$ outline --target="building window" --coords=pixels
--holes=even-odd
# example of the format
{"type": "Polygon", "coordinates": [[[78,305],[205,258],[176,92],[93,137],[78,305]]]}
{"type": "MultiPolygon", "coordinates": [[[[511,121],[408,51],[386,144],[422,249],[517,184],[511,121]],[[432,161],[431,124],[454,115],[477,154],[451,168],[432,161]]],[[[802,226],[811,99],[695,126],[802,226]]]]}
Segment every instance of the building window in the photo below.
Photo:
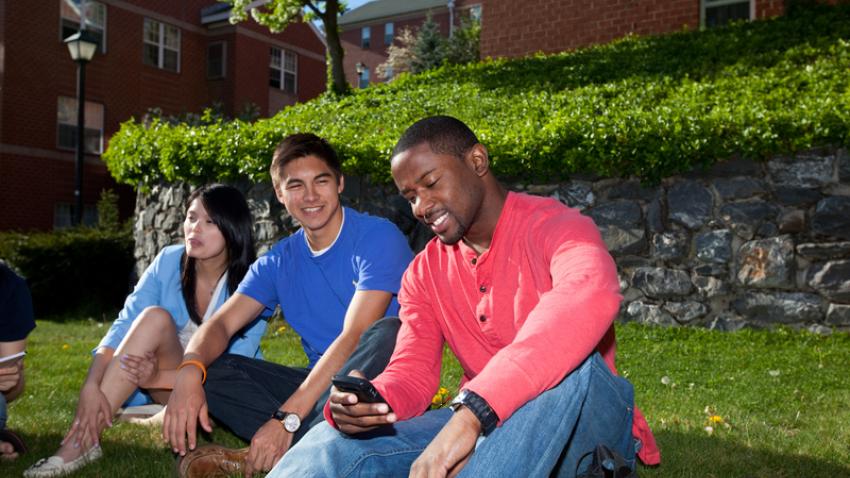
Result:
{"type": "Polygon", "coordinates": [[[144,53],[143,62],[148,65],[174,72],[179,72],[180,64],[180,54],[181,32],[177,27],[146,18],[144,20],[144,53]]]}
{"type": "Polygon", "coordinates": [[[60,0],[60,15],[61,19],[60,34],[62,40],[78,32],[82,26],[81,17],[85,17],[85,28],[97,39],[99,46],[99,50],[102,54],[106,52],[106,7],[104,4],[90,0],[85,2],[85,10],[84,15],[81,15],[81,0],[60,0]]]}
{"type": "MultiPolygon", "coordinates": [[[[54,206],[54,221],[53,226],[55,230],[68,228],[72,226],[73,206],[68,203],[56,203],[54,206]]],[[[98,217],[97,208],[93,205],[85,205],[84,203],[83,207],[82,224],[86,226],[96,226],[98,222],[98,217]]]]}
{"type": "Polygon", "coordinates": [[[368,87],[370,80],[370,72],[368,66],[362,65],[358,72],[359,81],[358,88],[364,88],[368,87]]]}
{"type": "Polygon", "coordinates": [[[297,82],[297,57],[295,53],[287,50],[271,47],[270,50],[270,86],[281,90],[285,92],[295,94],[297,82]]]}
{"type": "Polygon", "coordinates": [[[365,49],[369,49],[370,47],[371,27],[363,27],[361,30],[361,48],[365,49]]]}
{"type": "MultiPolygon", "coordinates": [[[[57,117],[57,146],[61,149],[75,150],[77,143],[77,99],[59,96],[58,100],[57,117]]],[[[84,149],[86,153],[95,154],[101,154],[103,145],[104,106],[102,104],[85,101],[85,116],[84,149]]]]}
{"type": "Polygon", "coordinates": [[[393,41],[394,37],[394,24],[391,22],[385,24],[384,39],[384,45],[391,45],[393,41]]]}
{"type": "Polygon", "coordinates": [[[469,7],[469,15],[471,19],[479,23],[481,22],[482,14],[482,7],[480,4],[476,4],[469,7]]]}
{"type": "Polygon", "coordinates": [[[752,0],[702,0],[701,5],[701,14],[703,26],[708,28],[722,26],[737,20],[752,20],[753,8],[752,0]]]}
{"type": "Polygon", "coordinates": [[[209,79],[215,79],[224,78],[226,75],[225,67],[226,61],[226,42],[223,41],[219,42],[215,42],[208,45],[207,54],[207,75],[209,79]]]}

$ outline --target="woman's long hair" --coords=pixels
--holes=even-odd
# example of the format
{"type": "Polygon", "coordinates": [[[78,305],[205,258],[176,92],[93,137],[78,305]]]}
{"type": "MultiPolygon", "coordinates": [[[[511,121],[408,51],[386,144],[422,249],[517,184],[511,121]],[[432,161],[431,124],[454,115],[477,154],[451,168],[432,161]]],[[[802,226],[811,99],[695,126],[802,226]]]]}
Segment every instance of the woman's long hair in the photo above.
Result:
{"type": "MultiPolygon", "coordinates": [[[[199,188],[192,192],[186,203],[186,211],[195,199],[200,199],[209,217],[219,229],[225,240],[228,260],[227,271],[227,290],[232,295],[256,257],[252,226],[252,217],[246,199],[238,189],[224,184],[211,184],[199,188]]],[[[190,257],[184,252],[182,259],[182,267],[181,280],[182,292],[191,320],[198,325],[202,320],[197,311],[195,258],[190,257]]]]}

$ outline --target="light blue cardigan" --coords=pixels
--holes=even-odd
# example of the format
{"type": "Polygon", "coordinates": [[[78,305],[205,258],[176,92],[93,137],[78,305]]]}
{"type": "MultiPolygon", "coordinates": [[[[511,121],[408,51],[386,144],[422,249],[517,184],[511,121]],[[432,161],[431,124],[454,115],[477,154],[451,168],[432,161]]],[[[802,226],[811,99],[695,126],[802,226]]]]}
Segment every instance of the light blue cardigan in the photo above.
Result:
{"type": "MultiPolygon", "coordinates": [[[[185,248],[182,244],[164,247],[140,278],[133,291],[126,299],[123,308],[110,328],[93,352],[104,346],[116,350],[135,320],[144,309],[151,306],[157,306],[166,309],[170,314],[178,331],[182,329],[190,319],[188,310],[182,294],[180,280],[181,258],[185,248]]],[[[260,317],[232,339],[226,352],[261,359],[260,341],[265,332],[267,321],[265,317],[260,317]]],[[[225,288],[217,301],[209,306],[217,310],[231,294],[225,288]]],[[[127,405],[136,405],[140,398],[138,392],[128,400],[127,405]]]]}

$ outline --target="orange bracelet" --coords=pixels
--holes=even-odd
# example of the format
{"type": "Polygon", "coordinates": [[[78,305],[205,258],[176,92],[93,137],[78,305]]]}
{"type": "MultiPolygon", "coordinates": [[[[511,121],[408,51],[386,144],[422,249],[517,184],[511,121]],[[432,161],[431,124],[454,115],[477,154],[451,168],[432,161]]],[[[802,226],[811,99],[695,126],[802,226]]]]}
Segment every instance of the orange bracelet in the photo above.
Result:
{"type": "Polygon", "coordinates": [[[199,368],[202,372],[202,384],[206,382],[207,373],[206,368],[203,363],[198,360],[184,360],[177,368],[178,371],[188,365],[193,365],[199,368]]]}

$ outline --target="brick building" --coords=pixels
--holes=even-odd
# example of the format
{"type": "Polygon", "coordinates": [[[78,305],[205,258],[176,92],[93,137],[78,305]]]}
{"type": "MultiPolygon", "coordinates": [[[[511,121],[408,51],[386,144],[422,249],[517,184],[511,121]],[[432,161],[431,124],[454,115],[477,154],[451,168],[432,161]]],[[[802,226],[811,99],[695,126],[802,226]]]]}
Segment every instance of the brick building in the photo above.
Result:
{"type": "MultiPolygon", "coordinates": [[[[102,189],[117,188],[125,217],[132,212],[134,194],[129,187],[117,187],[99,157],[111,135],[119,129],[120,123],[134,117],[140,119],[150,108],[158,108],[166,115],[196,112],[217,103],[226,115],[237,116],[249,105],[262,116],[270,115],[288,104],[313,98],[324,91],[326,74],[323,37],[310,23],[293,24],[280,34],[271,34],[267,29],[252,22],[229,25],[227,6],[212,0],[88,0],[84,14],[88,30],[101,38],[101,45],[86,69],[86,161],[83,178],[84,218],[90,222],[96,215],[94,207],[102,189]]],[[[76,66],[62,41],[80,26],[80,0],[1,1],[0,6],[0,44],[4,54],[0,59],[0,230],[44,230],[69,224],[74,197],[74,153],[76,141],[76,66]]]]}
{"type": "Polygon", "coordinates": [[[471,9],[475,15],[480,9],[476,2],[466,2],[466,5],[456,6],[453,1],[451,10],[446,0],[375,0],[345,13],[339,20],[341,45],[345,51],[344,68],[348,82],[356,87],[364,87],[371,83],[387,81],[375,74],[375,68],[387,59],[387,49],[394,41],[397,35],[405,28],[418,29],[430,14],[444,36],[448,36],[450,31],[450,18],[458,25],[458,15],[468,15],[471,9]]]}
{"type": "Polygon", "coordinates": [[[356,86],[384,80],[374,74],[376,66],[387,60],[386,50],[395,35],[405,27],[419,28],[429,11],[445,36],[449,35],[450,10],[456,26],[461,15],[471,15],[481,19],[480,57],[518,57],[539,52],[554,53],[595,44],[605,43],[628,34],[647,35],[721,25],[733,20],[769,18],[784,13],[786,0],[528,0],[520,3],[508,0],[374,0],[348,12],[340,18],[341,38],[345,54],[344,67],[350,83],[356,86]]]}

